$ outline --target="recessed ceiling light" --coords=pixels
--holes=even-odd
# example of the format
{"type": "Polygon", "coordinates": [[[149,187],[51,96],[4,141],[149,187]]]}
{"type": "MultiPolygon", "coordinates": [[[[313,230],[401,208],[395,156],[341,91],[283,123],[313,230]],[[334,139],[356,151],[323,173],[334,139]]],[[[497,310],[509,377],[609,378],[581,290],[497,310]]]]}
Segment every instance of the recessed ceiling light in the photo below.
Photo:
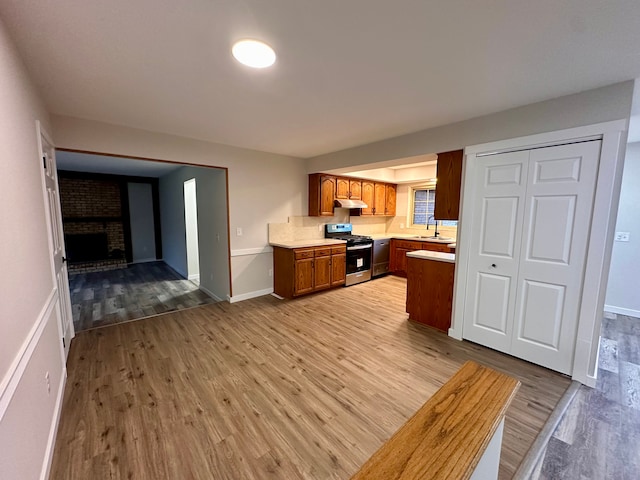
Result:
{"type": "Polygon", "coordinates": [[[239,62],[247,66],[255,68],[264,68],[273,65],[276,59],[276,55],[274,51],[270,46],[263,42],[255,40],[245,39],[235,43],[232,48],[232,54],[239,62]]]}

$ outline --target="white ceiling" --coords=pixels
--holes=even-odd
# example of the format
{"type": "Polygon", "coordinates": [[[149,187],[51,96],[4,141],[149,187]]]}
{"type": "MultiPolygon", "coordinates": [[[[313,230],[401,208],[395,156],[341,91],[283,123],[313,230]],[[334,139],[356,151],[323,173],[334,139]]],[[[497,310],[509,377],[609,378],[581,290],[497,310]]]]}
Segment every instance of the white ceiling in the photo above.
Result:
{"type": "Polygon", "coordinates": [[[1,0],[0,12],[51,112],[300,157],[313,156],[633,78],[640,77],[640,2],[636,0],[463,0],[445,1],[407,0],[269,0],[58,0],[48,2],[1,0]],[[255,71],[237,64],[230,55],[231,43],[243,37],[259,38],[274,46],[279,58],[273,68],[255,71]]]}

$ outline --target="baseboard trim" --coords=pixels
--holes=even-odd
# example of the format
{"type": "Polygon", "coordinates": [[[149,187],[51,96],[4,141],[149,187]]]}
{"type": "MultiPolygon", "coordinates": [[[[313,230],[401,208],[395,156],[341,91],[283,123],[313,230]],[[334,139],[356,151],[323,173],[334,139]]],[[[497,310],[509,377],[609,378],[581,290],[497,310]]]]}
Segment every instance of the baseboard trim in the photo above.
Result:
{"type": "Polygon", "coordinates": [[[52,314],[58,298],[58,293],[55,287],[48,296],[34,324],[9,368],[0,385],[0,422],[1,422],[12,399],[33,354],[48,320],[52,314]]]}
{"type": "Polygon", "coordinates": [[[206,294],[210,297],[218,302],[223,301],[222,299],[206,288],[201,285],[199,286],[199,290],[203,291],[206,294]]]}
{"type": "Polygon", "coordinates": [[[148,258],[144,259],[134,260],[130,263],[132,264],[147,263],[159,261],[163,261],[155,258],[148,258]]]}
{"type": "Polygon", "coordinates": [[[53,455],[62,408],[62,401],[63,401],[67,375],[66,366],[64,366],[62,372],[60,383],[53,416],[43,463],[41,471],[40,480],[48,480],[52,464],[53,455]]]}
{"type": "Polygon", "coordinates": [[[607,312],[624,315],[633,317],[640,318],[640,310],[629,309],[610,305],[605,305],[603,309],[607,312]]]}
{"type": "Polygon", "coordinates": [[[233,303],[258,297],[271,294],[274,291],[272,287],[267,289],[265,289],[246,293],[232,296],[232,297],[227,296],[228,303],[233,303]]]}

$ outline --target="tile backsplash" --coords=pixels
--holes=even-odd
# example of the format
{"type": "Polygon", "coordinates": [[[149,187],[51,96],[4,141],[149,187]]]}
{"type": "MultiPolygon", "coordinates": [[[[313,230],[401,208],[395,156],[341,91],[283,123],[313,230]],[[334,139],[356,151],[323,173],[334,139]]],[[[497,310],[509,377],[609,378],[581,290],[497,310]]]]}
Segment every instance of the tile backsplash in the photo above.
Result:
{"type": "MultiPolygon", "coordinates": [[[[268,234],[269,242],[283,242],[301,240],[319,239],[324,238],[324,225],[328,223],[353,223],[353,233],[362,235],[395,234],[407,234],[424,235],[426,230],[424,227],[418,228],[406,228],[407,222],[407,216],[384,217],[356,216],[350,216],[348,209],[336,208],[334,217],[323,217],[295,216],[289,217],[287,223],[268,223],[268,234]]],[[[457,232],[457,227],[438,227],[441,236],[456,238],[457,232]]],[[[434,232],[434,227],[430,226],[428,233],[434,232]]]]}

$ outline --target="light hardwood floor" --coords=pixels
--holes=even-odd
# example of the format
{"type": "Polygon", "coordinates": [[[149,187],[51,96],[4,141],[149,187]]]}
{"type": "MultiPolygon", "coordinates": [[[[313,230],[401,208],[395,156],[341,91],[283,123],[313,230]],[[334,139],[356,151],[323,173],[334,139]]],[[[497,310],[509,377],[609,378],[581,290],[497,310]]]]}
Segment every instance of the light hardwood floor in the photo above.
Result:
{"type": "Polygon", "coordinates": [[[341,288],[286,302],[267,296],[234,304],[219,303],[78,334],[72,343],[68,366],[69,374],[54,455],[51,479],[119,479],[348,479],[468,358],[516,377],[523,383],[507,414],[499,478],[510,478],[570,381],[561,375],[471,343],[455,341],[442,333],[407,321],[405,306],[406,280],[395,277],[387,277],[346,288],[341,288]]]}

